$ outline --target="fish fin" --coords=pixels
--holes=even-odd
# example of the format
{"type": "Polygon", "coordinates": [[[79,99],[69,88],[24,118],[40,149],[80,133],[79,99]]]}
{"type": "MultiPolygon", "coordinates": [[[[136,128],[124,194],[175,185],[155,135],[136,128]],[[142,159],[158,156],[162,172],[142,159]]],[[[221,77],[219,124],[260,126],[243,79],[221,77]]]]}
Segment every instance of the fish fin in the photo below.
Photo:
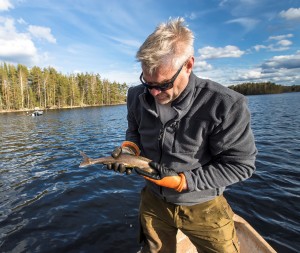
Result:
{"type": "Polygon", "coordinates": [[[79,167],[84,167],[90,164],[91,159],[87,156],[84,152],[80,151],[81,156],[82,154],[83,160],[80,164],[79,167]]]}

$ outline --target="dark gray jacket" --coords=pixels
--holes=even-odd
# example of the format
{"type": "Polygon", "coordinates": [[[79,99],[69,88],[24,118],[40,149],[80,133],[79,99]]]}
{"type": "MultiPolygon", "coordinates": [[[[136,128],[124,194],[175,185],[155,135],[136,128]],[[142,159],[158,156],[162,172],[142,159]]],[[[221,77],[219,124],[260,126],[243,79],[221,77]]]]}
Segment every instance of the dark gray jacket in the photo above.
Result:
{"type": "Polygon", "coordinates": [[[179,193],[174,190],[158,186],[148,181],[147,183],[152,191],[169,202],[182,205],[192,205],[210,200],[221,194],[227,186],[249,178],[255,170],[255,157],[257,152],[255,147],[254,138],[250,126],[250,114],[247,106],[247,102],[244,96],[217,83],[199,78],[191,73],[188,85],[182,93],[172,104],[177,113],[176,117],[168,122],[163,126],[156,111],[155,101],[151,94],[141,85],[130,88],[127,95],[128,117],[128,128],[126,134],[126,139],[136,143],[141,149],[142,155],[157,162],[162,163],[178,172],[183,172],[187,178],[188,190],[179,193]]]}

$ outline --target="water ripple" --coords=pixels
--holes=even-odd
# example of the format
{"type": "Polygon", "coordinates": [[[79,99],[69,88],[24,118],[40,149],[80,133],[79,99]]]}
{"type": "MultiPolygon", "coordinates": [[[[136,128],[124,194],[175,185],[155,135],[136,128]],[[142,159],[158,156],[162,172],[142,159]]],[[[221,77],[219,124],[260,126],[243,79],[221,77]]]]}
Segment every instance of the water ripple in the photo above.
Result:
{"type": "MultiPolygon", "coordinates": [[[[106,170],[103,165],[95,165],[88,168],[78,168],[81,158],[79,151],[84,151],[93,158],[109,155],[112,149],[124,140],[126,126],[126,106],[47,111],[42,117],[27,117],[24,113],[0,114],[0,141],[1,145],[0,156],[0,242],[1,252],[100,252],[125,252],[137,252],[140,246],[137,244],[139,192],[144,183],[142,178],[134,174],[127,176],[106,170]]],[[[264,96],[249,96],[249,103],[252,114],[252,124],[258,150],[256,173],[250,179],[227,188],[225,194],[235,211],[251,223],[270,243],[279,252],[300,252],[300,244],[295,238],[299,237],[300,206],[299,208],[300,136],[299,130],[300,122],[300,93],[264,96]]]]}

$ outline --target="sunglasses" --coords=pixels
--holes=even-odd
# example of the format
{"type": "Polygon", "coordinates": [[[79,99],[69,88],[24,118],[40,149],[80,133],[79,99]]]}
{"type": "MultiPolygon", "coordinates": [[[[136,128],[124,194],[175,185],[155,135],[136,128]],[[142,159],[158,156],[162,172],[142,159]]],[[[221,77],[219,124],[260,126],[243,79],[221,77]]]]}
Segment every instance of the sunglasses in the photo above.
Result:
{"type": "Polygon", "coordinates": [[[175,74],[170,80],[170,81],[162,83],[163,84],[157,85],[153,85],[144,81],[143,76],[143,72],[141,73],[140,78],[141,83],[147,88],[151,90],[151,89],[155,89],[159,91],[164,91],[168,90],[172,88],[177,77],[182,69],[184,65],[184,63],[178,70],[175,74]]]}

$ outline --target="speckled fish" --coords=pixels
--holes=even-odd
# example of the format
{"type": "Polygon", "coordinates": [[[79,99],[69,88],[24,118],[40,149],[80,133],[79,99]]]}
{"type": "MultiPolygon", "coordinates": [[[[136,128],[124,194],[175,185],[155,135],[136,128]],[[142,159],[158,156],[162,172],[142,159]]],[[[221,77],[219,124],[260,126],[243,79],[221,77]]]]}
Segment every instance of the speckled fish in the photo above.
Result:
{"type": "Polygon", "coordinates": [[[81,151],[80,153],[83,157],[83,161],[80,163],[79,167],[84,167],[95,164],[106,164],[104,165],[115,163],[121,163],[125,165],[125,167],[133,168],[137,168],[148,173],[155,174],[157,173],[157,171],[149,166],[149,162],[152,161],[142,156],[137,156],[126,154],[120,154],[117,158],[113,158],[112,156],[103,157],[95,159],[89,158],[85,153],[81,151]]]}

